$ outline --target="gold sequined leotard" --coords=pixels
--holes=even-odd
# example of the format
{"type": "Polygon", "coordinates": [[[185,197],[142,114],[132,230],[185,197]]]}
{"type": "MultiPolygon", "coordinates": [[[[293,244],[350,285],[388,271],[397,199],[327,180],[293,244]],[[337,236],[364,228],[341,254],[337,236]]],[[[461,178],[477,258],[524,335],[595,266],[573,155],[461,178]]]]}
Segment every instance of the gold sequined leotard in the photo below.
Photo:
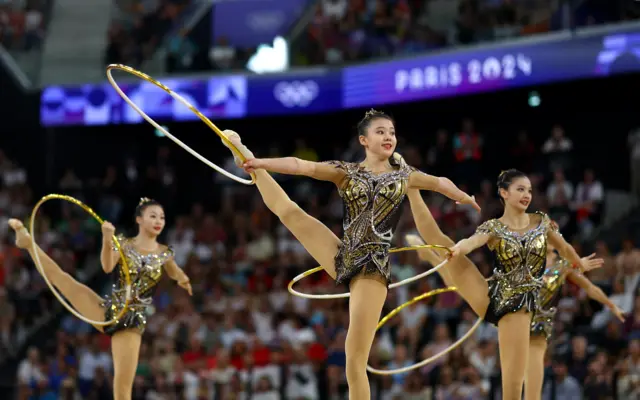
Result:
{"type": "MultiPolygon", "coordinates": [[[[131,299],[127,312],[115,323],[104,328],[106,334],[112,335],[118,331],[125,329],[136,328],[142,333],[145,328],[147,320],[147,309],[152,303],[152,298],[163,271],[163,266],[173,255],[173,251],[170,247],[159,253],[143,254],[136,250],[130,238],[119,235],[118,239],[128,262],[131,281],[131,299]]],[[[116,266],[116,281],[113,286],[111,294],[107,296],[103,304],[105,308],[105,321],[109,321],[122,310],[125,303],[125,290],[126,282],[121,263],[116,266]]]]}
{"type": "Polygon", "coordinates": [[[546,214],[537,211],[540,221],[537,226],[523,233],[514,232],[498,219],[488,220],[477,228],[477,233],[491,235],[488,246],[495,256],[493,275],[489,282],[489,290],[490,304],[485,317],[486,321],[496,324],[505,314],[517,312],[524,307],[529,312],[535,312],[538,292],[542,284],[542,275],[546,264],[547,232],[556,228],[546,214]]]}
{"type": "Polygon", "coordinates": [[[344,236],[335,259],[336,276],[336,284],[347,283],[358,274],[380,274],[388,284],[390,279],[389,252],[394,229],[399,217],[398,212],[407,192],[409,175],[415,170],[403,161],[399,163],[396,170],[378,175],[371,173],[358,163],[333,161],[328,162],[345,172],[346,176],[339,186],[339,193],[344,203],[345,214],[343,222],[344,236]]]}
{"type": "Polygon", "coordinates": [[[549,339],[553,330],[553,322],[556,312],[555,306],[558,300],[560,290],[572,269],[571,264],[566,260],[561,258],[551,266],[545,269],[542,279],[543,283],[538,295],[537,308],[531,323],[531,335],[542,335],[549,339]]]}

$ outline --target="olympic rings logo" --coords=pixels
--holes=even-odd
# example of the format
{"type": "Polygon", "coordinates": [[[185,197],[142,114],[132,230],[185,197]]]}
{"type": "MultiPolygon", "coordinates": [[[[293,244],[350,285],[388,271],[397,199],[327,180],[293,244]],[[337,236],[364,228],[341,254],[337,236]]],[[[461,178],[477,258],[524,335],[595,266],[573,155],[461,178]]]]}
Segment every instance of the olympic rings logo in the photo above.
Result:
{"type": "Polygon", "coordinates": [[[308,80],[304,81],[279,82],[275,85],[273,93],[275,98],[284,106],[288,108],[301,107],[303,108],[308,106],[318,97],[319,91],[319,86],[315,81],[308,80]]]}

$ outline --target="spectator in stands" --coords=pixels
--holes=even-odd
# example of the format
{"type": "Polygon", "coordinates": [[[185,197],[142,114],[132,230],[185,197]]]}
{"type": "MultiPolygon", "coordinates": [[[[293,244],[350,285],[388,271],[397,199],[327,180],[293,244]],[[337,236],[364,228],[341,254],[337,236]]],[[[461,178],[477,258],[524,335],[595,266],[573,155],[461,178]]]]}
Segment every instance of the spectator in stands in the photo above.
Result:
{"type": "Polygon", "coordinates": [[[636,198],[640,199],[640,127],[636,128],[629,133],[628,140],[628,145],[630,149],[631,179],[631,190],[632,194],[636,196],[636,198]]]}
{"type": "Polygon", "coordinates": [[[555,361],[553,368],[554,376],[554,380],[546,383],[543,392],[542,400],[552,400],[556,398],[582,400],[582,394],[580,386],[576,378],[568,374],[568,369],[566,361],[562,359],[559,359],[555,361]]]}
{"type": "Polygon", "coordinates": [[[546,172],[553,171],[560,169],[567,171],[571,168],[572,164],[571,153],[573,150],[573,142],[565,136],[565,132],[561,125],[555,125],[552,129],[552,135],[545,142],[542,148],[542,153],[547,157],[547,165],[546,172]]]}
{"type": "Polygon", "coordinates": [[[577,224],[583,237],[589,237],[596,225],[600,223],[604,202],[604,188],[601,182],[596,179],[593,169],[586,169],[583,174],[583,180],[578,184],[572,206],[576,213],[577,224]]]}
{"type": "Polygon", "coordinates": [[[214,70],[228,70],[237,66],[237,52],[235,48],[231,46],[227,38],[223,36],[218,38],[212,47],[209,52],[209,57],[214,70]]]}
{"type": "Polygon", "coordinates": [[[554,171],[553,180],[548,186],[546,194],[549,208],[549,214],[552,219],[557,222],[561,230],[565,229],[569,223],[571,218],[571,211],[570,206],[574,193],[574,188],[570,181],[566,180],[563,170],[559,168],[554,171]]]}
{"type": "Polygon", "coordinates": [[[458,180],[472,186],[472,191],[477,191],[477,182],[479,182],[482,173],[481,168],[481,163],[483,159],[483,145],[484,147],[483,137],[476,129],[472,120],[466,117],[462,123],[462,130],[453,137],[453,148],[456,165],[456,175],[458,180]]]}
{"type": "Polygon", "coordinates": [[[25,50],[28,51],[39,48],[44,35],[43,28],[43,15],[41,11],[36,8],[33,4],[28,4],[25,13],[24,31],[25,37],[25,50]]]}

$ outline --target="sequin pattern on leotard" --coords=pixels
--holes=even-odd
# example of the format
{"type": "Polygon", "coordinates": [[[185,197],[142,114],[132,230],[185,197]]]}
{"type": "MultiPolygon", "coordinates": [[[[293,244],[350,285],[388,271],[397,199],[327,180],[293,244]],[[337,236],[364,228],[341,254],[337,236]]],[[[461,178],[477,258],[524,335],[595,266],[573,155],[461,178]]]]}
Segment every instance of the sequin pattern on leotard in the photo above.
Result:
{"type": "MultiPolygon", "coordinates": [[[[170,247],[159,253],[143,254],[136,250],[130,238],[119,235],[118,239],[128,263],[131,282],[131,300],[125,314],[115,323],[104,328],[105,333],[112,335],[119,330],[134,328],[143,333],[146,326],[148,308],[152,303],[152,298],[163,271],[163,266],[173,255],[173,251],[170,247]]],[[[105,321],[110,321],[121,311],[125,303],[125,291],[126,281],[121,262],[115,268],[115,282],[112,288],[111,294],[107,296],[103,304],[105,311],[105,321]]]]}
{"type": "Polygon", "coordinates": [[[542,277],[542,286],[539,291],[536,310],[531,323],[531,335],[543,335],[549,340],[553,331],[553,322],[556,312],[555,306],[558,300],[560,290],[571,270],[571,264],[566,260],[561,258],[551,266],[546,268],[542,277]]]}
{"type": "Polygon", "coordinates": [[[537,211],[540,221],[537,226],[523,233],[514,232],[498,219],[494,219],[487,221],[477,228],[477,233],[491,235],[488,245],[495,257],[493,275],[490,279],[489,286],[490,305],[485,319],[495,324],[506,314],[516,312],[524,308],[529,312],[535,312],[538,292],[542,284],[542,275],[544,271],[546,261],[547,235],[548,231],[556,229],[547,215],[537,211]]]}
{"type": "Polygon", "coordinates": [[[400,162],[396,170],[378,175],[371,173],[359,164],[335,161],[331,161],[330,164],[344,171],[346,175],[339,187],[339,192],[344,204],[345,215],[343,222],[344,234],[342,243],[335,258],[335,266],[337,274],[336,284],[347,283],[358,274],[380,274],[388,284],[390,277],[389,254],[393,232],[399,216],[399,210],[408,188],[408,178],[415,169],[407,165],[404,161],[400,162]]]}

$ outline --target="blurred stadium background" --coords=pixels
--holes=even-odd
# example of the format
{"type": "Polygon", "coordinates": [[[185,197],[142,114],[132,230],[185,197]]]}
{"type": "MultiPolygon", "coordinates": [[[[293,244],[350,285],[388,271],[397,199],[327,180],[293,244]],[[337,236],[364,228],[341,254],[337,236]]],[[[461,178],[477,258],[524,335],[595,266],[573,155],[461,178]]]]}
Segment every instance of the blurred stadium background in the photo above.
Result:
{"type": "MultiPolygon", "coordinates": [[[[177,259],[195,283],[193,299],[167,282],[158,291],[141,353],[134,399],[252,399],[345,399],[344,334],[348,322],[347,301],[313,302],[288,296],[285,285],[292,276],[316,265],[268,211],[252,187],[241,186],[209,170],[139,119],[106,82],[104,71],[107,63],[124,63],[160,78],[221,126],[241,132],[247,145],[261,156],[295,156],[311,160],[360,158],[353,127],[368,107],[382,108],[396,116],[401,152],[409,163],[428,172],[447,176],[476,195],[484,211],[481,216],[430,193],[424,196],[441,227],[456,240],[470,234],[478,223],[501,212],[494,184],[498,171],[514,166],[531,174],[535,185],[534,208],[550,213],[581,254],[594,251],[606,260],[605,267],[589,275],[629,316],[623,325],[571,284],[565,285],[548,357],[544,399],[640,399],[640,249],[640,117],[640,3],[627,0],[97,0],[0,0],[0,226],[0,390],[2,399],[111,399],[109,338],[95,332],[62,309],[4,227],[9,216],[25,218],[39,197],[57,191],[85,200],[122,231],[133,232],[132,211],[141,196],[157,198],[165,205],[169,221],[163,240],[176,248],[177,259]]],[[[499,399],[500,372],[495,329],[486,325],[447,358],[410,374],[372,379],[374,399],[499,399]]],[[[454,293],[413,306],[379,333],[369,362],[383,368],[403,366],[438,351],[466,332],[476,317],[454,293]]],[[[39,223],[38,241],[69,272],[103,294],[111,282],[98,267],[99,225],[67,204],[47,204],[39,223]]],[[[231,157],[213,133],[152,86],[117,74],[125,91],[153,117],[212,160],[234,171],[231,157]]],[[[290,177],[277,178],[304,208],[340,232],[342,207],[331,185],[290,177]]],[[[389,293],[386,312],[412,296],[442,285],[437,277],[389,293]]],[[[414,254],[402,253],[393,258],[393,275],[399,280],[423,269],[414,254]]],[[[325,275],[301,283],[306,290],[336,291],[325,275]]],[[[408,209],[400,223],[397,240],[415,228],[408,209]]],[[[492,260],[479,250],[472,258],[488,276],[492,260]]]]}

